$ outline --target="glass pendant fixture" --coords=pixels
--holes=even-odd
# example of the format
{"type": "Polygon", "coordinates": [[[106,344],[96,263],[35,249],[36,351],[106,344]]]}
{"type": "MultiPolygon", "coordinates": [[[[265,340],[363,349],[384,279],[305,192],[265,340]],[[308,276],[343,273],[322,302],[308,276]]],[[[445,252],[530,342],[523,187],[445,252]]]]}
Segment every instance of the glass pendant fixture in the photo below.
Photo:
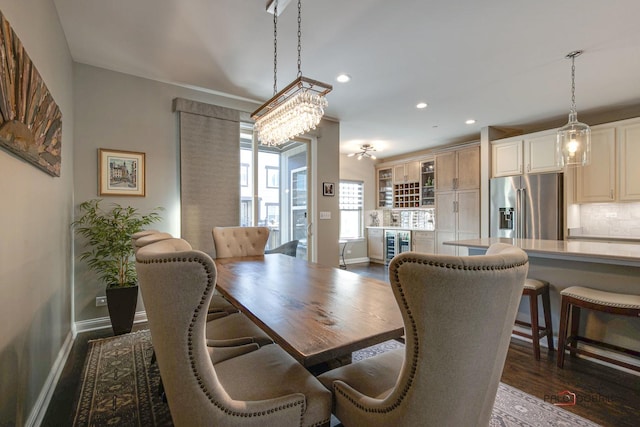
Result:
{"type": "Polygon", "coordinates": [[[556,151],[556,161],[559,166],[564,167],[586,166],[591,162],[591,130],[589,126],[578,121],[575,100],[575,58],[584,52],[580,50],[574,51],[566,55],[566,58],[572,60],[572,104],[569,115],[569,120],[567,124],[558,130],[557,134],[556,151]]]}
{"type": "Polygon", "coordinates": [[[268,11],[273,5],[274,23],[274,96],[251,115],[261,145],[276,146],[284,143],[293,138],[316,128],[324,114],[324,110],[328,105],[325,95],[332,90],[332,86],[303,76],[301,70],[301,0],[298,0],[298,43],[297,47],[298,57],[297,63],[298,69],[297,78],[280,92],[277,91],[277,30],[278,0],[274,0],[266,6],[268,11]]]}

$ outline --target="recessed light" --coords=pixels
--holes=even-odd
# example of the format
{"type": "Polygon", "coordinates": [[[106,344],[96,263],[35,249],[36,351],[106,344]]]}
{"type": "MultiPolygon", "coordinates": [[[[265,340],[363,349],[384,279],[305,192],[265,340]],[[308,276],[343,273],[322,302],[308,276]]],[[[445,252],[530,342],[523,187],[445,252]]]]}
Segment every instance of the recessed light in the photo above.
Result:
{"type": "Polygon", "coordinates": [[[425,102],[421,102],[416,105],[416,108],[421,109],[423,109],[427,107],[429,105],[425,102]]]}
{"type": "Polygon", "coordinates": [[[476,122],[476,120],[474,119],[467,119],[465,123],[469,125],[477,123],[476,122]]]}
{"type": "Polygon", "coordinates": [[[351,80],[351,76],[347,74],[341,74],[336,77],[336,80],[341,83],[345,83],[350,81],[351,80]]]}

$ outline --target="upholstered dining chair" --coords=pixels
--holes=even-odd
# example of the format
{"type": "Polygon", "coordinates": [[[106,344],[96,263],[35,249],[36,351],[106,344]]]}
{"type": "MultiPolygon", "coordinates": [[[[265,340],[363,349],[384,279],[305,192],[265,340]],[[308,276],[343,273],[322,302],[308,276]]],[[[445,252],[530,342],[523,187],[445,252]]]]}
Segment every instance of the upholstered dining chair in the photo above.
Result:
{"type": "Polygon", "coordinates": [[[211,348],[207,346],[206,332],[207,308],[216,283],[217,269],[209,255],[193,249],[183,239],[168,239],[143,247],[137,253],[136,266],[158,364],[173,422],[177,427],[214,425],[227,426],[329,426],[331,410],[331,393],[300,364],[276,344],[259,347],[215,363],[211,359],[211,348]]]}
{"type": "Polygon", "coordinates": [[[299,240],[292,240],[281,245],[275,248],[269,250],[265,250],[264,254],[270,254],[279,253],[294,257],[296,257],[297,248],[298,246],[299,240]]]}
{"type": "MultiPolygon", "coordinates": [[[[173,237],[170,233],[162,232],[155,230],[145,230],[132,234],[132,241],[134,252],[138,252],[139,248],[156,242],[162,240],[173,238],[173,237]]],[[[222,295],[213,295],[210,306],[208,310],[211,313],[210,320],[231,314],[239,312],[239,310],[229,302],[222,295]]]]}
{"type": "Polygon", "coordinates": [[[510,340],[512,329],[528,269],[528,257],[521,249],[505,244],[497,244],[490,247],[486,255],[462,257],[405,252],[394,257],[389,266],[390,283],[403,317],[406,341],[405,348],[388,352],[329,371],[317,378],[334,393],[334,413],[345,427],[364,426],[488,426],[510,340]]]}
{"type": "Polygon", "coordinates": [[[216,258],[222,258],[248,256],[264,255],[267,241],[269,237],[269,229],[266,227],[214,227],[212,231],[216,255],[216,258]]]}

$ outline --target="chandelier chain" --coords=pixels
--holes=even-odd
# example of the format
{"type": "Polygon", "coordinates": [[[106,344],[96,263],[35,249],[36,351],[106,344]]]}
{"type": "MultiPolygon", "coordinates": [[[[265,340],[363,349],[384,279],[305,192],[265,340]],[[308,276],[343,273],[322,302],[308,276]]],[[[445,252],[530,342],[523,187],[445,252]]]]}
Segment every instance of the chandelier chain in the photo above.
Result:
{"type": "Polygon", "coordinates": [[[297,77],[302,77],[301,66],[301,12],[301,0],[298,0],[298,27],[297,38],[298,36],[297,52],[298,56],[297,60],[297,64],[298,70],[297,77]]]}
{"type": "Polygon", "coordinates": [[[278,0],[275,0],[274,11],[273,15],[274,31],[274,78],[273,89],[274,97],[277,93],[277,27],[278,5],[278,0]]]}

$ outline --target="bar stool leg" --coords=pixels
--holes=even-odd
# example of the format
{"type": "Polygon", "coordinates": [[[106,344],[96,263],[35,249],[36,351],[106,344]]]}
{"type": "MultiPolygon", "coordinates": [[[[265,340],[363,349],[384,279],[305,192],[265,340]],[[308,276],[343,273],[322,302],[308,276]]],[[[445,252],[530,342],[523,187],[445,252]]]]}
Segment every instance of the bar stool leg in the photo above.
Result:
{"type": "Polygon", "coordinates": [[[568,324],[569,320],[569,315],[570,305],[567,300],[563,296],[561,303],[561,309],[559,331],[558,344],[557,365],[559,368],[563,368],[567,335],[568,324]]]}
{"type": "Polygon", "coordinates": [[[571,357],[576,357],[576,353],[574,350],[577,343],[569,338],[578,336],[580,319],[581,308],[578,305],[570,304],[571,321],[570,322],[570,334],[567,340],[571,357]]]}
{"type": "Polygon", "coordinates": [[[538,315],[538,303],[537,292],[533,292],[527,293],[529,297],[531,321],[531,332],[534,354],[535,360],[540,361],[540,346],[539,342],[540,338],[539,326],[538,315]]]}
{"type": "Polygon", "coordinates": [[[547,285],[542,293],[542,298],[543,308],[545,323],[545,328],[547,332],[548,351],[554,351],[553,335],[553,331],[551,318],[549,289],[547,285]]]}

